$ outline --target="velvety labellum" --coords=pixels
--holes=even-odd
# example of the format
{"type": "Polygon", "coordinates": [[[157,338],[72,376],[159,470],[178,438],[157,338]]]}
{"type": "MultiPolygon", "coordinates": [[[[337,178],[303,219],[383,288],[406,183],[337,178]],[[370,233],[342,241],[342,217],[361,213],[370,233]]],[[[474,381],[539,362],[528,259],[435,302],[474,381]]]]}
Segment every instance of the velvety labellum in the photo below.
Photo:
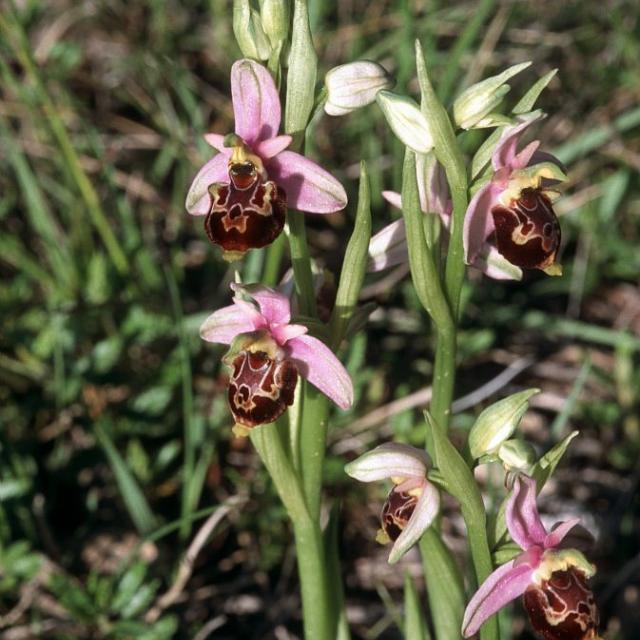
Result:
{"type": "Polygon", "coordinates": [[[549,580],[545,580],[539,585],[530,585],[523,595],[523,601],[533,627],[537,634],[545,640],[593,640],[598,637],[597,631],[599,616],[593,594],[587,583],[584,573],[574,566],[567,570],[553,572],[549,580]]]}
{"type": "Polygon", "coordinates": [[[381,524],[382,528],[389,538],[393,541],[397,539],[406,526],[414,511],[419,497],[407,492],[398,492],[392,489],[383,506],[381,517],[381,524]]]}
{"type": "Polygon", "coordinates": [[[519,267],[544,269],[554,264],[561,238],[560,226],[550,200],[539,188],[525,188],[520,193],[520,197],[512,202],[509,207],[498,205],[494,206],[491,211],[494,222],[497,250],[511,263],[519,267]]]}
{"type": "Polygon", "coordinates": [[[236,423],[247,427],[251,427],[276,421],[293,402],[298,373],[295,364],[288,360],[275,360],[269,357],[267,353],[260,351],[255,352],[243,351],[234,357],[232,364],[233,371],[230,379],[228,393],[229,404],[236,423]]]}
{"type": "Polygon", "coordinates": [[[229,171],[230,183],[214,183],[208,187],[211,198],[211,208],[205,219],[205,230],[211,242],[221,247],[225,252],[242,254],[250,249],[263,247],[274,241],[284,228],[287,207],[285,191],[274,182],[261,180],[252,162],[231,164],[229,171]]]}

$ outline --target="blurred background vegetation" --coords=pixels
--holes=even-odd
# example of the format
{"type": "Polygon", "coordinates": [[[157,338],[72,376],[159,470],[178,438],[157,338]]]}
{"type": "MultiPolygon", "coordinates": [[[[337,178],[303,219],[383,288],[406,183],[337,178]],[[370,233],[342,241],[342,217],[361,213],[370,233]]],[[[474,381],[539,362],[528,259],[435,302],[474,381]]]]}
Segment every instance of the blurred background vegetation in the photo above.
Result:
{"type": "MultiPolygon", "coordinates": [[[[230,270],[206,240],[201,221],[185,214],[183,201],[194,172],[211,154],[201,134],[233,130],[228,71],[239,54],[231,29],[230,1],[25,0],[1,3],[0,78],[0,638],[88,638],[156,640],[167,638],[297,638],[301,632],[294,556],[283,510],[248,441],[232,438],[220,348],[201,342],[196,331],[207,313],[229,302],[230,270]],[[204,536],[186,581],[177,573],[180,561],[202,524],[220,507],[212,536],[204,536]]],[[[465,86],[517,62],[533,60],[533,68],[513,79],[507,107],[549,69],[560,69],[538,103],[549,115],[535,134],[568,165],[570,180],[557,207],[563,228],[562,279],[529,274],[523,283],[499,283],[470,274],[461,342],[456,429],[464,431],[487,400],[527,386],[541,387],[521,428],[541,453],[573,429],[581,430],[541,499],[551,522],[577,513],[597,539],[590,552],[600,570],[594,581],[607,639],[632,639],[640,634],[639,366],[640,334],[640,7],[633,1],[516,2],[309,0],[322,74],[334,65],[360,58],[379,59],[396,77],[398,91],[415,93],[413,40],[420,37],[442,98],[448,102],[465,86]]],[[[417,551],[393,569],[386,564],[386,550],[373,542],[384,488],[355,486],[343,475],[343,463],[384,439],[421,443],[423,426],[417,407],[426,403],[432,363],[429,325],[402,269],[367,280],[362,299],[378,303],[367,330],[353,340],[343,356],[355,379],[357,403],[351,412],[333,414],[327,472],[328,494],[342,507],[339,535],[350,622],[355,638],[400,638],[403,571],[409,571],[423,592],[417,551]]],[[[310,129],[308,152],[334,171],[354,199],[360,158],[369,162],[374,196],[374,231],[399,214],[383,203],[379,191],[399,187],[402,151],[373,106],[345,118],[320,117],[310,129]]],[[[308,219],[311,250],[320,265],[337,273],[355,212],[352,203],[344,213],[308,219]]],[[[446,505],[445,538],[465,562],[464,529],[453,505],[446,505]]],[[[502,619],[505,638],[531,639],[518,606],[502,619]]],[[[257,250],[240,267],[246,281],[260,280],[264,256],[257,250]]],[[[503,481],[498,469],[480,469],[492,505],[503,481]]],[[[469,153],[484,139],[479,133],[466,136],[469,153]]]]}

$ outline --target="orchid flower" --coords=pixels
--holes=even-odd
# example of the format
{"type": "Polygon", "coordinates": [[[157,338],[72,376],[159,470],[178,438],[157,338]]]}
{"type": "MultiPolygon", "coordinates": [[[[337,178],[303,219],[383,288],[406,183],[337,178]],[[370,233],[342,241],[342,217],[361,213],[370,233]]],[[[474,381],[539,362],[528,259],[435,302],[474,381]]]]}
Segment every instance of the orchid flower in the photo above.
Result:
{"type": "MultiPolygon", "coordinates": [[[[421,210],[428,215],[439,215],[444,229],[448,230],[452,207],[445,175],[441,165],[433,159],[426,161],[423,155],[417,154],[416,159],[417,180],[421,210]]],[[[408,253],[404,218],[400,218],[388,225],[371,238],[369,249],[369,271],[376,272],[401,264],[408,264],[408,253]]],[[[523,276],[521,271],[502,257],[495,248],[485,242],[473,265],[494,279],[519,279],[523,276]]],[[[398,209],[402,208],[401,194],[391,191],[383,191],[382,195],[390,204],[398,209]]]]}
{"type": "Polygon", "coordinates": [[[492,156],[492,174],[490,180],[475,193],[466,211],[463,234],[466,262],[471,265],[477,260],[487,240],[495,235],[495,244],[498,252],[507,260],[518,268],[540,269],[551,275],[561,275],[561,268],[555,261],[561,238],[560,227],[551,202],[558,195],[547,188],[549,181],[560,181],[566,179],[558,160],[552,156],[538,151],[539,141],[532,142],[517,152],[519,140],[530,125],[538,119],[539,115],[520,118],[516,124],[505,128],[492,156]]]}
{"type": "Polygon", "coordinates": [[[320,340],[307,334],[307,327],[291,323],[290,303],[288,298],[275,290],[261,285],[244,286],[231,284],[235,293],[233,304],[218,310],[209,316],[201,326],[200,335],[206,341],[232,345],[223,360],[232,370],[229,386],[229,404],[236,423],[235,433],[245,435],[251,427],[275,421],[292,403],[298,375],[302,376],[343,409],[349,408],[353,402],[353,388],[349,374],[331,350],[320,340]]]}
{"type": "Polygon", "coordinates": [[[571,529],[580,521],[576,518],[560,523],[549,532],[545,530],[540,518],[536,502],[536,483],[533,478],[523,475],[516,479],[515,486],[506,506],[506,523],[512,539],[523,549],[523,553],[494,571],[479,588],[467,606],[463,621],[462,631],[465,638],[473,636],[487,619],[512,600],[524,594],[524,604],[534,628],[545,640],[593,640],[597,639],[598,612],[592,593],[585,580],[595,574],[595,569],[577,549],[559,549],[560,544],[571,529]]]}
{"type": "Polygon", "coordinates": [[[432,523],[439,510],[440,501],[439,492],[428,480],[426,476],[430,460],[426,452],[407,445],[396,443],[384,443],[345,466],[345,470],[350,476],[363,482],[372,482],[390,478],[394,485],[383,507],[381,521],[382,527],[376,539],[383,544],[394,541],[388,560],[390,564],[394,564],[417,542],[432,523]]]}
{"type": "Polygon", "coordinates": [[[219,152],[200,169],[189,189],[186,200],[186,209],[191,215],[206,216],[205,229],[212,242],[221,246],[226,259],[239,259],[248,249],[265,246],[274,240],[283,229],[287,205],[296,210],[322,214],[335,212],[344,208],[347,201],[345,190],[337,180],[314,162],[295,152],[286,150],[292,141],[291,135],[278,135],[281,118],[281,107],[277,88],[268,69],[249,59],[243,59],[234,63],[231,72],[231,87],[236,133],[227,136],[211,133],[205,135],[205,140],[219,152]]]}

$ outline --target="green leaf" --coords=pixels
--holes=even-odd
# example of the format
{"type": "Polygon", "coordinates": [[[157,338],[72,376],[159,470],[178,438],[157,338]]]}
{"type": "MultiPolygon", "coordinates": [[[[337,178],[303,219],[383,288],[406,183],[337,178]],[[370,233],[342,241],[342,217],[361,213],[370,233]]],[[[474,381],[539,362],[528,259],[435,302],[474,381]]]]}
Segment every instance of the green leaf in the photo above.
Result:
{"type": "Polygon", "coordinates": [[[330,323],[330,329],[332,338],[331,343],[334,350],[340,346],[352,316],[356,308],[368,261],[368,248],[371,235],[371,217],[369,180],[366,165],[363,160],[360,169],[360,180],[356,218],[353,231],[345,253],[338,289],[330,323]]]}
{"type": "Polygon", "coordinates": [[[121,494],[133,523],[141,534],[149,533],[158,525],[149,505],[134,477],[106,431],[101,424],[95,424],[95,430],[96,436],[107,457],[119,488],[121,494]]]}
{"type": "Polygon", "coordinates": [[[557,68],[550,71],[539,79],[525,94],[512,109],[512,113],[519,115],[531,111],[541,93],[557,73],[558,69],[557,68]]]}
{"type": "Polygon", "coordinates": [[[126,607],[142,584],[147,572],[147,566],[141,562],[135,562],[125,573],[120,580],[110,608],[113,613],[116,614],[126,607]]]}
{"type": "Polygon", "coordinates": [[[420,541],[420,547],[429,603],[429,607],[433,621],[436,638],[441,639],[459,638],[465,606],[465,597],[462,577],[459,568],[453,555],[443,542],[439,534],[434,527],[429,527],[420,541]]]}
{"type": "Polygon", "coordinates": [[[419,598],[410,574],[406,571],[405,575],[404,586],[404,636],[405,640],[430,640],[431,636],[425,621],[421,608],[419,598]]]}

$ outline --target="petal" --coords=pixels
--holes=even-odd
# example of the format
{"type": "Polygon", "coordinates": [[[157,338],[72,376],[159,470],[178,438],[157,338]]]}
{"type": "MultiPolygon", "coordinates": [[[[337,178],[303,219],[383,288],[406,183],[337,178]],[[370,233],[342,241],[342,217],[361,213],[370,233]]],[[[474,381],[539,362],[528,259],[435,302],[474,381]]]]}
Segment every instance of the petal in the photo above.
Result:
{"type": "Polygon", "coordinates": [[[250,146],[260,141],[275,137],[279,129],[281,116],[281,108],[278,92],[272,76],[265,67],[249,59],[243,59],[234,63],[231,72],[231,85],[233,105],[235,120],[235,133],[239,136],[250,146]]]}
{"type": "Polygon", "coordinates": [[[290,340],[287,345],[291,359],[296,363],[300,374],[327,396],[342,409],[347,409],[353,404],[353,388],[351,378],[342,364],[329,348],[319,340],[309,335],[303,335],[290,340]]]}
{"type": "Polygon", "coordinates": [[[501,255],[496,247],[485,242],[481,249],[472,266],[480,270],[489,277],[498,280],[521,280],[523,276],[522,269],[514,265],[501,255]]]}
{"type": "Polygon", "coordinates": [[[573,518],[569,520],[555,525],[551,532],[545,537],[544,544],[545,549],[557,548],[565,537],[573,527],[580,523],[580,518],[573,518]]]}
{"type": "Polygon", "coordinates": [[[261,285],[240,285],[232,282],[231,287],[238,299],[242,299],[242,295],[248,297],[254,300],[258,303],[262,315],[268,324],[288,324],[290,320],[290,302],[288,297],[269,287],[261,285]]]}
{"type": "Polygon", "coordinates": [[[254,331],[258,326],[262,318],[258,312],[249,305],[245,305],[235,304],[222,308],[216,311],[207,318],[201,326],[200,331],[201,338],[207,341],[226,344],[230,344],[238,334],[254,331]]]}
{"type": "Polygon", "coordinates": [[[390,552],[388,563],[394,564],[417,542],[432,523],[439,511],[440,505],[440,496],[438,491],[430,482],[425,482],[422,493],[406,526],[400,535],[396,540],[390,552]]]}
{"type": "Polygon", "coordinates": [[[405,226],[404,219],[399,219],[386,226],[379,232],[371,238],[368,251],[370,259],[369,271],[379,271],[398,264],[408,262],[408,257],[405,226]]]}
{"type": "Polygon", "coordinates": [[[480,252],[486,239],[494,230],[493,218],[491,215],[491,208],[495,204],[498,194],[496,188],[490,181],[476,193],[470,202],[466,212],[464,221],[463,238],[465,253],[465,260],[467,264],[473,263],[480,252]]]}
{"type": "Polygon", "coordinates": [[[519,546],[525,550],[533,546],[543,546],[547,535],[546,531],[540,519],[536,501],[536,481],[532,478],[522,474],[516,479],[514,489],[507,502],[506,509],[506,517],[507,527],[512,538],[519,546]]]}
{"type": "Polygon", "coordinates": [[[228,156],[224,153],[219,153],[202,167],[194,179],[187,194],[185,206],[188,212],[193,215],[204,215],[208,214],[211,206],[211,198],[207,187],[217,182],[229,182],[228,169],[228,156]]]}
{"type": "Polygon", "coordinates": [[[524,149],[517,154],[513,162],[514,169],[518,169],[523,168],[527,166],[534,155],[540,144],[540,142],[536,140],[526,145],[524,149]]]}
{"type": "Polygon", "coordinates": [[[220,152],[228,152],[227,148],[224,145],[224,141],[226,136],[220,134],[212,133],[208,133],[204,135],[205,141],[211,146],[220,152]]]}
{"type": "Polygon", "coordinates": [[[288,135],[283,135],[261,141],[254,145],[254,152],[263,159],[268,159],[273,157],[280,153],[290,145],[292,140],[292,137],[288,135]]]}
{"type": "Polygon", "coordinates": [[[488,618],[511,601],[523,594],[531,582],[534,569],[526,563],[515,565],[515,561],[513,560],[497,568],[482,584],[471,599],[465,611],[462,628],[462,633],[465,638],[473,636],[488,618]]]}
{"type": "Polygon", "coordinates": [[[383,198],[393,206],[399,209],[402,209],[401,196],[399,193],[391,191],[383,191],[382,194],[383,198]]]}
{"type": "Polygon", "coordinates": [[[308,332],[307,326],[292,324],[281,325],[275,324],[277,325],[271,325],[270,329],[273,337],[278,343],[280,346],[284,346],[287,342],[308,332]]]}
{"type": "Polygon", "coordinates": [[[269,177],[286,191],[288,207],[296,210],[314,213],[331,213],[343,209],[347,202],[347,195],[342,185],[330,174],[314,162],[299,154],[289,151],[283,151],[276,156],[268,160],[265,165],[269,177]]]}
{"type": "Polygon", "coordinates": [[[393,477],[408,478],[425,478],[429,463],[429,458],[426,451],[401,443],[390,442],[378,446],[345,466],[346,473],[352,477],[362,482],[371,482],[393,477]]]}
{"type": "Polygon", "coordinates": [[[510,169],[516,168],[513,164],[516,157],[516,149],[521,137],[528,127],[542,117],[542,112],[535,112],[534,115],[521,120],[517,124],[504,128],[501,138],[496,146],[492,156],[492,163],[494,170],[506,167],[510,169]]]}

